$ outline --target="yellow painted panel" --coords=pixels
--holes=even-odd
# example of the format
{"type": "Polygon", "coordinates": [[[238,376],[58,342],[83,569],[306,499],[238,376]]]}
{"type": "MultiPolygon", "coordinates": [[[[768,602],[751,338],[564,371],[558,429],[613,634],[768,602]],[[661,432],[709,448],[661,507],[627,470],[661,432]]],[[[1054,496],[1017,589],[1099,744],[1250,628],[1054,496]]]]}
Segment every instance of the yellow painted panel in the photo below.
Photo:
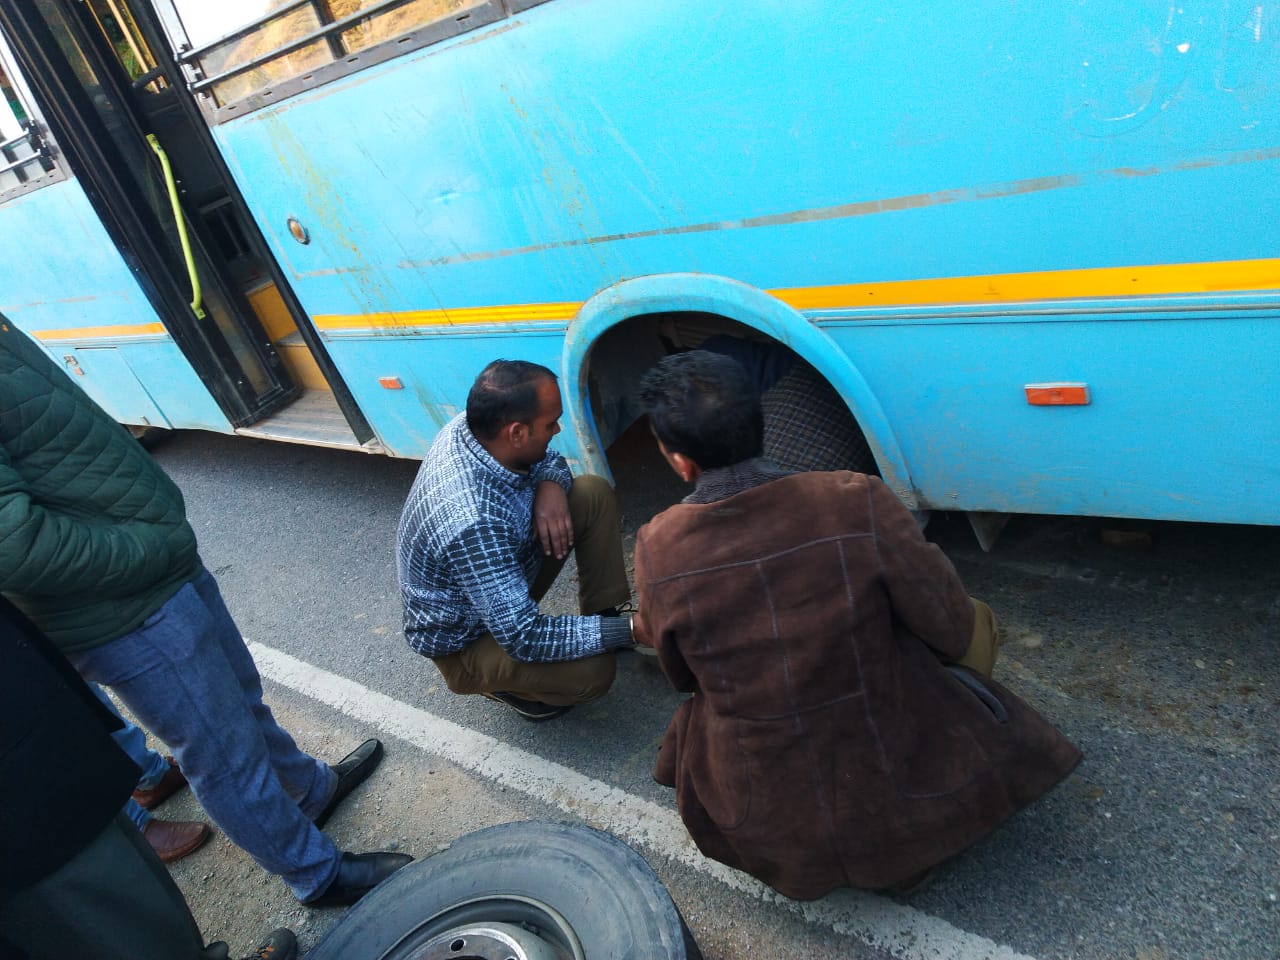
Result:
{"type": "Polygon", "coordinates": [[[306,388],[329,391],[331,388],[310,351],[304,343],[293,343],[289,344],[276,344],[276,349],[282,361],[297,382],[306,388]]]}
{"type": "Polygon", "coordinates": [[[310,350],[297,334],[297,327],[275,284],[271,283],[246,294],[251,306],[275,347],[282,361],[297,382],[307,389],[331,390],[329,385],[310,350]]]}
{"type": "Polygon", "coordinates": [[[277,343],[296,331],[296,325],[277,288],[273,282],[246,294],[249,303],[273,343],[277,343]]]}

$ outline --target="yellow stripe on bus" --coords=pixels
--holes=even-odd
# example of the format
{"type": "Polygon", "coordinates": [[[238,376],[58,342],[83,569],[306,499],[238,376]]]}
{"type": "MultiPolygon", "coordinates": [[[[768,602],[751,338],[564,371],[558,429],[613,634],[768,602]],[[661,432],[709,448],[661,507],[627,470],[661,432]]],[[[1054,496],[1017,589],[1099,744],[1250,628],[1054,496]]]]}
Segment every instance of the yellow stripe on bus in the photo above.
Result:
{"type": "MultiPolygon", "coordinates": [[[[1017,273],[775,289],[768,292],[797,310],[820,310],[978,303],[1005,303],[1026,301],[1280,290],[1280,259],[1250,260],[1017,273]]],[[[467,325],[571,321],[583,304],[576,302],[555,302],[361,314],[317,315],[313,321],[320,331],[402,329],[467,325]]],[[[80,340],[165,335],[161,322],[32,331],[40,341],[80,340]]]]}
{"type": "Polygon", "coordinates": [[[357,328],[412,328],[428,326],[442,326],[568,320],[572,319],[582,303],[541,303],[392,312],[351,315],[318,315],[313,319],[317,328],[323,330],[341,330],[357,328]]]}
{"type": "MultiPolygon", "coordinates": [[[[844,309],[877,306],[907,306],[1167,295],[1280,289],[1280,259],[1251,260],[1000,274],[774,289],[767,292],[798,310],[844,309]]],[[[318,315],[313,319],[317,328],[327,331],[557,321],[570,321],[583,304],[559,302],[347,315],[318,315]]]]}
{"type": "Polygon", "coordinates": [[[162,323],[155,323],[85,327],[31,331],[33,336],[42,341],[77,340],[166,335],[166,331],[162,323]]]}
{"type": "Polygon", "coordinates": [[[901,306],[964,303],[999,303],[1023,301],[1160,295],[1280,289],[1280,258],[1221,262],[1160,265],[986,275],[830,286],[775,289],[768,292],[796,309],[807,310],[878,306],[901,306]]]}

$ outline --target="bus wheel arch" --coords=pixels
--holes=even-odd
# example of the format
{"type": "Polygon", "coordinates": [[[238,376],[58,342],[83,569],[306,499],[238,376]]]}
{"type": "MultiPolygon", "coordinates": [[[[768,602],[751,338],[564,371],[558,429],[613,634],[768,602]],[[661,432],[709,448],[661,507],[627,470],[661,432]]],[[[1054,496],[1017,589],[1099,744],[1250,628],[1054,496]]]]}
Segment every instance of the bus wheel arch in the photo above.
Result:
{"type": "Polygon", "coordinates": [[[676,314],[703,314],[718,317],[749,328],[791,349],[814,368],[840,396],[870,447],[884,480],[906,505],[914,509],[918,503],[907,465],[894,432],[876,396],[855,364],[828,336],[797,311],[766,292],[732,279],[702,274],[685,273],[653,275],[622,281],[600,291],[582,305],[567,328],[561,360],[566,396],[565,418],[589,471],[609,476],[602,438],[592,400],[589,377],[593,352],[605,336],[630,321],[648,316],[676,314]]]}

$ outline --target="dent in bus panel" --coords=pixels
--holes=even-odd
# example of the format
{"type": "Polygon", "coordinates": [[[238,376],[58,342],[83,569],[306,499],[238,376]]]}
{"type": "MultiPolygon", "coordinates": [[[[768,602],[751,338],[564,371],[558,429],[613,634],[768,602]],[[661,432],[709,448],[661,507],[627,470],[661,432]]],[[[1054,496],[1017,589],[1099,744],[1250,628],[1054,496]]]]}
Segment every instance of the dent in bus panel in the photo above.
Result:
{"type": "Polygon", "coordinates": [[[1199,52],[1202,26],[1190,17],[1181,5],[1166,3],[1136,3],[1131,0],[1096,0],[1080,8],[1081,20],[1073,25],[1076,42],[1068,53],[1074,57],[1075,89],[1070,93],[1067,110],[1073,128],[1090,137],[1109,137],[1125,133],[1144,125],[1168,107],[1187,79],[1193,51],[1199,52]]]}
{"type": "MultiPolygon", "coordinates": [[[[1256,0],[1229,0],[1223,14],[1222,47],[1217,56],[1218,63],[1215,72],[1215,85],[1221,91],[1243,93],[1253,88],[1260,88],[1263,94],[1268,80],[1280,74],[1280,68],[1275,62],[1280,50],[1280,31],[1274,22],[1277,12],[1275,5],[1268,6],[1256,0]]],[[[1242,107],[1250,104],[1241,97],[1242,107]]]]}

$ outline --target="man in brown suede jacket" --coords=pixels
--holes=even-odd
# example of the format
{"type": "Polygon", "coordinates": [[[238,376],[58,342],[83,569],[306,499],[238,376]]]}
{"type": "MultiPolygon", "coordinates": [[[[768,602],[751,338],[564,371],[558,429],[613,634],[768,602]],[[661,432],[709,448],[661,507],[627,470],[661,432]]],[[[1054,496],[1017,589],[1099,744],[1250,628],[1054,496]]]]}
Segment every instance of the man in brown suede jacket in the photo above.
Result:
{"type": "Polygon", "coordinates": [[[986,605],[968,596],[953,566],[936,546],[926,543],[913,516],[877,477],[848,472],[789,473],[761,459],[762,421],[759,402],[744,369],[729,357],[694,350],[667,358],[645,376],[640,393],[663,455],[694,492],[640,529],[636,545],[637,640],[656,648],[663,670],[676,688],[694,694],[675,713],[662,744],[654,778],[676,788],[680,814],[703,854],[759,877],[789,898],[814,899],[838,887],[905,890],[1059,782],[1080,760],[1080,752],[1024,702],[990,678],[999,642],[994,617],[986,605]]]}

